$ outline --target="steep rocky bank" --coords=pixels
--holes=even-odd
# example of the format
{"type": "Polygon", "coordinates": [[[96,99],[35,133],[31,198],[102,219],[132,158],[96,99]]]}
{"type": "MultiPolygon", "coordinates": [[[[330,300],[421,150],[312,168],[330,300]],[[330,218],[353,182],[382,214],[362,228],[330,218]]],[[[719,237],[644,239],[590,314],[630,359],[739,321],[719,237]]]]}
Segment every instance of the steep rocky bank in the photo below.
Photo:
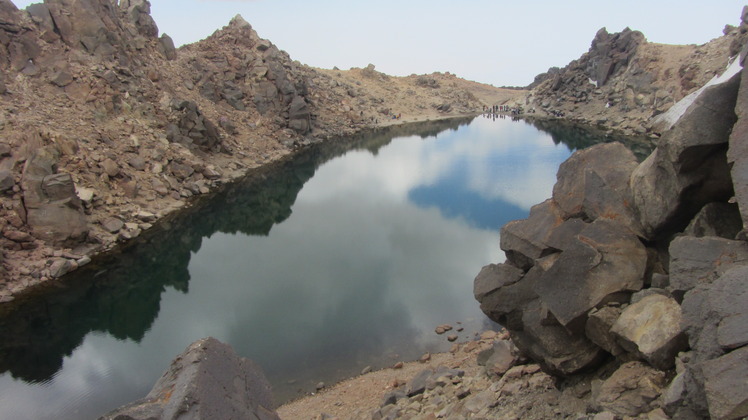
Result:
{"type": "Polygon", "coordinates": [[[678,419],[737,419],[748,415],[748,394],[745,389],[748,334],[748,295],[746,291],[746,238],[744,228],[748,213],[746,197],[745,157],[748,81],[745,65],[746,48],[736,61],[744,68],[707,87],[687,101],[671,129],[664,132],[654,152],[640,164],[621,144],[599,145],[576,153],[560,167],[552,198],[532,208],[529,218],[508,223],[501,229],[501,243],[507,262],[485,266],[475,281],[475,295],[487,316],[506,327],[519,350],[540,364],[545,373],[568,378],[602,366],[608,372],[600,376],[601,388],[625,389],[637,395],[621,399],[603,395],[594,397],[597,406],[619,416],[650,418],[653,409],[678,419]]]}
{"type": "Polygon", "coordinates": [[[394,78],[376,71],[374,66],[346,71],[315,69],[296,62],[269,41],[261,38],[240,15],[205,40],[176,49],[167,34],[160,35],[147,0],[54,0],[19,10],[8,0],[0,0],[0,195],[0,249],[0,303],[11,301],[28,289],[63,275],[90,261],[90,257],[140,235],[162,217],[189,204],[194,196],[202,195],[255,169],[286,156],[301,146],[391,124],[477,113],[484,105],[515,96],[517,92],[464,81],[449,73],[394,78]]]}

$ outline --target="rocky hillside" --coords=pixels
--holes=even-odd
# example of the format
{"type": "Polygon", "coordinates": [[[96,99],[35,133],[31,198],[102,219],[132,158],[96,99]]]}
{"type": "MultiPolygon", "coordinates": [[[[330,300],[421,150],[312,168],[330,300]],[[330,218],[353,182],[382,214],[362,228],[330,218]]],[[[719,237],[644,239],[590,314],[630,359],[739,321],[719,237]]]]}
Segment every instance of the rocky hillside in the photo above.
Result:
{"type": "MultiPolygon", "coordinates": [[[[744,228],[748,219],[748,177],[746,173],[748,116],[748,77],[743,50],[736,63],[744,67],[733,76],[700,90],[695,98],[686,98],[684,110],[671,129],[664,132],[654,152],[641,163],[621,143],[602,144],[576,153],[559,168],[552,198],[532,208],[529,218],[508,223],[501,229],[501,248],[506,252],[506,263],[486,265],[475,280],[475,296],[488,316],[508,329],[519,351],[540,363],[545,372],[564,378],[605,366],[591,390],[597,408],[622,417],[652,418],[652,411],[662,410],[672,419],[740,419],[748,415],[748,346],[748,282],[748,246],[744,228]],[[627,397],[613,398],[600,391],[607,388],[630,391],[627,397]]],[[[638,42],[635,34],[628,33],[628,45],[638,42]]]]}
{"type": "Polygon", "coordinates": [[[134,238],[163,216],[189,203],[192,197],[204,194],[256,167],[285,157],[299,146],[389,124],[479,112],[486,105],[515,96],[516,92],[465,81],[447,73],[399,78],[377,72],[374,66],[346,71],[314,69],[296,62],[269,41],[261,38],[240,15],[202,42],[176,49],[167,34],[160,35],[147,0],[49,0],[20,11],[8,0],[0,0],[0,232],[0,302],[9,301],[28,287],[59,277],[89,261],[91,256],[134,238]]]}
{"type": "Polygon", "coordinates": [[[593,125],[598,125],[632,134],[660,134],[665,130],[655,124],[653,118],[669,109],[676,103],[726,70],[730,58],[738,54],[745,43],[747,27],[745,21],[748,17],[744,12],[741,27],[725,26],[723,36],[702,45],[667,45],[648,42],[642,33],[626,28],[623,32],[611,34],[604,28],[599,30],[592,42],[589,51],[563,68],[551,68],[548,72],[537,76],[523,105],[525,110],[539,114],[569,119],[593,125]]]}

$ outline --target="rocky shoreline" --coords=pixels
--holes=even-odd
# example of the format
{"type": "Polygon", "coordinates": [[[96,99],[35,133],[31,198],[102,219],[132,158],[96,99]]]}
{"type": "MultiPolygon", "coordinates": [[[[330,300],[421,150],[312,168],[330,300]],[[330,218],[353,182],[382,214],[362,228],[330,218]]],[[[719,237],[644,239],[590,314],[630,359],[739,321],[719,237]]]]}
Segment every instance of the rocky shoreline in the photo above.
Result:
{"type": "MultiPolygon", "coordinates": [[[[653,153],[640,164],[622,144],[604,144],[577,152],[560,167],[552,198],[532,208],[528,219],[510,222],[501,229],[501,244],[507,262],[485,266],[475,281],[475,295],[488,317],[506,327],[520,352],[539,362],[546,373],[567,377],[607,365],[611,372],[604,384],[616,379],[615,388],[637,389],[647,395],[636,408],[617,406],[617,399],[601,405],[619,416],[647,416],[650,409],[660,409],[671,418],[684,419],[698,418],[737,419],[748,415],[748,395],[745,390],[748,328],[741,320],[747,319],[745,223],[748,219],[744,168],[748,90],[746,71],[744,67],[700,91],[673,120],[673,127],[664,133],[653,153]]],[[[735,61],[743,65],[747,49],[735,61]]]]}
{"type": "MultiPolygon", "coordinates": [[[[448,73],[395,78],[376,71],[374,65],[348,71],[315,69],[302,65],[255,32],[240,16],[202,42],[176,49],[167,35],[159,36],[147,0],[52,0],[19,11],[9,0],[0,0],[0,203],[0,303],[5,306],[91,262],[91,257],[124,246],[198,199],[248,174],[282,161],[304,146],[387,125],[477,113],[487,105],[505,104],[540,117],[568,119],[657,138],[657,148],[642,162],[619,143],[599,145],[575,153],[560,169],[552,198],[535,206],[527,219],[508,223],[500,233],[507,261],[482,268],[475,280],[475,297],[486,315],[506,328],[506,333],[456,345],[449,355],[431,356],[425,371],[415,368],[380,387],[387,395],[365,410],[333,389],[321,393],[339,398],[329,410],[280,408],[290,418],[433,418],[736,419],[748,416],[748,344],[746,279],[748,202],[748,73],[745,67],[748,8],[743,11],[741,27],[726,27],[724,37],[704,45],[679,48],[650,44],[636,31],[598,32],[588,53],[566,67],[540,76],[530,92],[503,90],[462,80],[448,73]],[[714,78],[738,52],[729,74],[714,78]]],[[[189,347],[146,398],[110,415],[210,418],[277,418],[261,370],[223,344],[207,338],[189,347]]],[[[370,382],[358,386],[371,395],[370,382]]]]}
{"type": "Polygon", "coordinates": [[[462,80],[448,73],[396,78],[377,72],[374,66],[344,71],[315,69],[296,62],[269,41],[261,38],[240,15],[205,40],[176,49],[167,34],[159,35],[147,1],[57,0],[19,10],[8,0],[0,0],[0,177],[0,248],[0,304],[11,302],[37,286],[59,278],[89,262],[90,258],[133,240],[165,216],[188,206],[193,197],[204,195],[259,168],[286,157],[304,145],[335,141],[342,137],[395,124],[453,117],[475,113],[487,102],[518,93],[462,80]]]}
{"type": "MultiPolygon", "coordinates": [[[[522,418],[539,419],[555,417],[596,420],[629,418],[644,419],[694,418],[739,419],[746,415],[745,377],[746,311],[745,275],[747,256],[743,227],[741,168],[744,118],[746,90],[740,72],[726,82],[707,88],[659,143],[657,149],[640,164],[620,143],[601,144],[575,153],[559,170],[553,198],[532,208],[529,219],[511,222],[502,228],[501,244],[508,261],[485,267],[475,279],[475,296],[488,316],[508,329],[502,335],[484,334],[479,340],[455,345],[450,356],[430,354],[423,362],[435,362],[426,368],[413,361],[407,375],[398,373],[399,366],[370,373],[278,409],[285,418],[348,419],[522,418]],[[726,162],[729,155],[735,164],[730,168],[713,162],[726,162]],[[382,386],[376,375],[389,378],[382,386]],[[664,200],[653,200],[652,194],[668,198],[664,200]],[[673,177],[654,177],[663,172],[673,177]]],[[[274,412],[263,418],[280,418],[274,412]]]]}

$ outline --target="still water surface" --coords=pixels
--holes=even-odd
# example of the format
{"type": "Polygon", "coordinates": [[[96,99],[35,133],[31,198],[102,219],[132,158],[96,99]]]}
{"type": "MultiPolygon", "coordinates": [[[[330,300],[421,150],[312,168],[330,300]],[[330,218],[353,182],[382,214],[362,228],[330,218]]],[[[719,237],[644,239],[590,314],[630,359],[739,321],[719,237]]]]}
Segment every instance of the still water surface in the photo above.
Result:
{"type": "Polygon", "coordinates": [[[497,231],[506,221],[526,217],[531,206],[550,197],[558,166],[574,150],[601,139],[572,129],[546,126],[541,130],[527,122],[479,117],[402,127],[304,151],[294,159],[232,185],[156,228],[136,245],[87,268],[53,289],[0,313],[0,419],[92,419],[118,406],[144,396],[176,355],[193,341],[210,335],[231,344],[239,355],[250,357],[262,366],[273,385],[278,403],[313,390],[318,381],[329,383],[359,373],[365,366],[382,367],[451,347],[445,337],[434,334],[435,325],[461,323],[460,341],[470,340],[476,332],[494,326],[482,314],[472,295],[472,280],[483,265],[503,260],[497,231]]]}

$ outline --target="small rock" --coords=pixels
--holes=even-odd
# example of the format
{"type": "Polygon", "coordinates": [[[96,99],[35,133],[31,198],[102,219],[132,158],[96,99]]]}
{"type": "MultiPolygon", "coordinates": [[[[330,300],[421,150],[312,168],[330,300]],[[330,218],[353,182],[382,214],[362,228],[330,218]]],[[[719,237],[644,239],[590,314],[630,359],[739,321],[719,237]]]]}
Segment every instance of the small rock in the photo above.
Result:
{"type": "Polygon", "coordinates": [[[420,357],[419,362],[424,363],[425,363],[431,360],[431,355],[430,353],[426,353],[420,357]]]}
{"type": "Polygon", "coordinates": [[[324,382],[320,382],[316,384],[315,389],[318,391],[322,390],[325,386],[325,384],[324,382]]]}
{"type": "Polygon", "coordinates": [[[165,196],[169,194],[169,190],[165,183],[157,179],[153,179],[151,182],[153,188],[155,192],[162,196],[165,196]]]}
{"type": "Polygon", "coordinates": [[[77,264],[73,264],[73,262],[67,259],[59,258],[53,261],[49,268],[50,275],[54,278],[59,278],[63,276],[69,272],[77,268],[77,264]]]}
{"type": "Polygon", "coordinates": [[[140,188],[136,180],[131,180],[121,184],[123,190],[126,197],[131,198],[135,198],[139,195],[140,188]]]}
{"type": "Polygon", "coordinates": [[[15,180],[12,173],[6,170],[0,170],[0,191],[5,191],[9,190],[13,188],[15,184],[15,180]]]}
{"type": "Polygon", "coordinates": [[[6,238],[18,243],[25,242],[31,242],[35,239],[31,235],[25,232],[13,230],[8,230],[3,233],[6,238]]]}
{"type": "Polygon", "coordinates": [[[447,338],[448,341],[453,342],[457,340],[458,338],[458,336],[453,334],[454,335],[449,335],[447,338]]]}
{"type": "Polygon", "coordinates": [[[621,314],[613,325],[610,331],[618,337],[620,343],[623,348],[642,357],[655,367],[662,369],[670,369],[674,364],[676,355],[688,347],[687,340],[683,331],[681,307],[674,299],[658,294],[654,294],[645,297],[638,302],[628,306],[621,314]]]}
{"type": "Polygon", "coordinates": [[[211,165],[209,165],[203,170],[202,174],[208,179],[213,180],[221,178],[222,174],[222,172],[211,165]]]}
{"type": "Polygon", "coordinates": [[[83,266],[91,262],[92,261],[90,257],[86,255],[85,255],[80,258],[81,259],[76,260],[77,263],[79,267],[83,266]]]}
{"type": "Polygon", "coordinates": [[[114,177],[120,173],[120,169],[118,164],[113,160],[111,159],[107,159],[99,164],[102,169],[110,178],[114,177]]]}
{"type": "Polygon", "coordinates": [[[172,174],[178,179],[183,180],[189,177],[194,173],[194,169],[190,166],[182,164],[176,162],[172,162],[169,166],[172,174]]]}
{"type": "Polygon", "coordinates": [[[154,214],[150,212],[146,211],[140,211],[135,214],[135,217],[144,222],[152,222],[156,220],[157,216],[154,214]]]}
{"type": "Polygon", "coordinates": [[[80,187],[77,184],[75,187],[76,193],[80,200],[85,203],[91,203],[95,194],[95,190],[90,188],[86,188],[80,187]]]}
{"type": "Polygon", "coordinates": [[[604,412],[597,413],[592,419],[593,420],[618,420],[619,418],[617,415],[608,411],[604,411],[604,412]]]}
{"type": "Polygon", "coordinates": [[[404,363],[402,362],[398,362],[394,364],[392,368],[395,369],[402,369],[404,365],[404,363]]]}
{"type": "Polygon", "coordinates": [[[497,334],[496,332],[491,330],[487,330],[482,333],[481,334],[480,338],[483,340],[492,340],[496,338],[497,334]]]}
{"type": "Polygon", "coordinates": [[[465,398],[471,394],[471,393],[470,389],[464,388],[459,388],[456,394],[457,398],[461,400],[465,398]]]}
{"type": "Polygon", "coordinates": [[[135,169],[141,171],[145,170],[146,164],[145,160],[141,157],[140,156],[136,156],[129,159],[128,164],[135,169]]]}
{"type": "Polygon", "coordinates": [[[364,375],[370,373],[372,371],[372,367],[371,366],[367,366],[361,371],[361,375],[364,375]]]}
{"type": "Polygon", "coordinates": [[[54,84],[59,87],[64,87],[68,85],[74,81],[73,76],[69,72],[62,70],[64,71],[59,71],[53,74],[50,79],[50,82],[54,84]]]}
{"type": "Polygon", "coordinates": [[[112,233],[116,233],[120,231],[124,226],[124,222],[116,217],[111,217],[101,222],[102,227],[108,232],[112,233]]]}

